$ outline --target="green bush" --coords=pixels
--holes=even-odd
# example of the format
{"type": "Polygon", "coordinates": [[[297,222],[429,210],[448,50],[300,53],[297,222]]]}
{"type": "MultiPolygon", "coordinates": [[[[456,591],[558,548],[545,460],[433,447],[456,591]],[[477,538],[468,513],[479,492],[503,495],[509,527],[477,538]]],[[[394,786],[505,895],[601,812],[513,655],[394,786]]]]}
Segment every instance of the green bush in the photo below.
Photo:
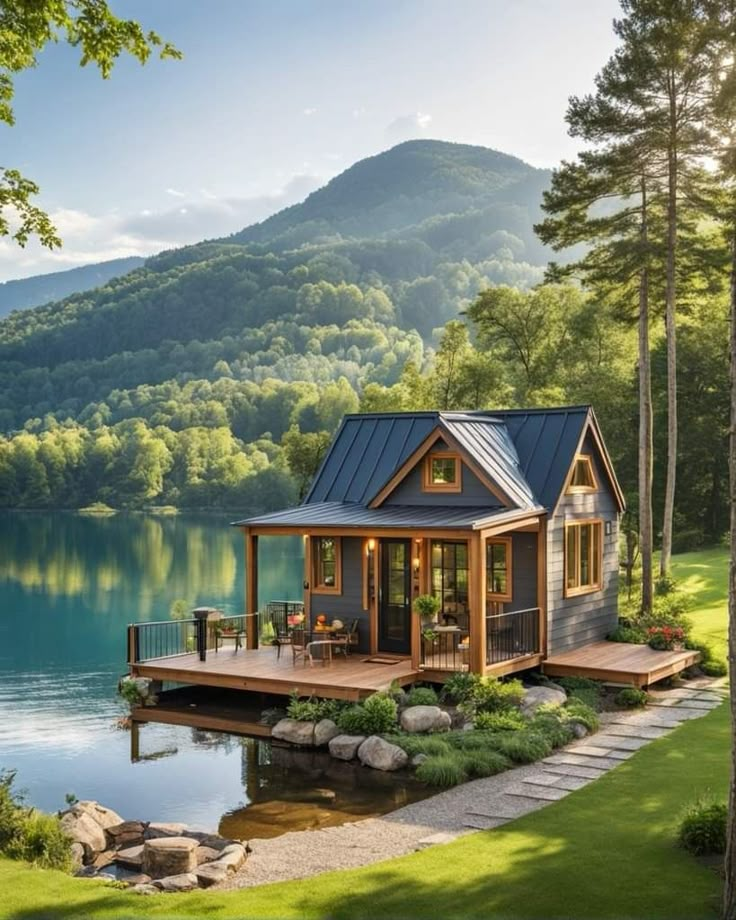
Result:
{"type": "Polygon", "coordinates": [[[547,705],[539,707],[528,724],[529,729],[534,732],[540,733],[546,737],[554,748],[560,747],[572,740],[574,734],[568,716],[568,710],[560,706],[552,705],[547,705]]]}
{"type": "Polygon", "coordinates": [[[622,689],[618,692],[615,698],[615,704],[623,708],[635,708],[645,706],[648,700],[648,695],[645,691],[638,688],[630,687],[622,689]]]}
{"type": "Polygon", "coordinates": [[[618,625],[612,632],[608,634],[607,639],[614,642],[636,644],[646,644],[647,638],[646,631],[640,628],[628,626],[618,625]]]}
{"type": "Polygon", "coordinates": [[[725,661],[717,659],[713,659],[708,661],[700,663],[699,667],[706,676],[717,677],[726,676],[728,673],[728,667],[725,661]]]}
{"type": "Polygon", "coordinates": [[[431,687],[412,687],[408,693],[406,703],[409,706],[424,705],[437,705],[438,701],[437,693],[431,687]]]}
{"type": "Polygon", "coordinates": [[[286,711],[288,717],[297,721],[318,721],[325,719],[337,720],[340,714],[345,708],[345,704],[335,700],[316,698],[312,697],[305,699],[300,699],[296,694],[292,694],[286,711]]]}
{"type": "Polygon", "coordinates": [[[481,712],[499,712],[512,709],[519,706],[524,696],[524,689],[521,681],[515,679],[506,681],[502,681],[494,677],[482,677],[478,675],[474,675],[477,679],[468,696],[459,704],[459,708],[466,714],[472,717],[481,712]]]}
{"type": "Polygon", "coordinates": [[[447,678],[443,686],[442,693],[443,700],[457,704],[464,703],[469,700],[475,688],[480,680],[480,676],[470,672],[455,672],[447,678]]]}
{"type": "Polygon", "coordinates": [[[26,814],[20,832],[7,845],[4,852],[10,858],[24,860],[42,868],[51,868],[69,872],[72,867],[71,840],[62,830],[59,818],[55,815],[45,814],[34,809],[26,814]]]}
{"type": "Polygon", "coordinates": [[[521,729],[525,727],[526,723],[522,715],[517,710],[509,710],[500,712],[479,712],[474,719],[474,725],[475,729],[495,732],[504,731],[512,731],[521,729]]]}
{"type": "Polygon", "coordinates": [[[12,788],[15,780],[16,771],[9,771],[1,770],[0,775],[0,852],[4,851],[10,842],[19,835],[27,809],[23,806],[23,795],[12,788]]]}
{"type": "Polygon", "coordinates": [[[588,707],[594,710],[601,710],[602,684],[599,682],[588,678],[578,677],[564,677],[559,679],[558,683],[567,691],[569,699],[577,699],[588,707]]]}
{"type": "Polygon", "coordinates": [[[497,750],[499,740],[503,733],[478,730],[473,731],[466,731],[450,732],[442,734],[442,740],[457,750],[464,751],[487,750],[497,750]]]}
{"type": "Polygon", "coordinates": [[[498,735],[497,750],[515,763],[523,764],[535,762],[549,756],[553,749],[553,745],[547,737],[541,733],[529,729],[510,733],[502,733],[498,735]]]}
{"type": "Polygon", "coordinates": [[[462,767],[469,778],[481,778],[491,776],[509,769],[511,765],[506,757],[498,752],[490,750],[466,751],[460,755],[462,767]]]}
{"type": "Polygon", "coordinates": [[[451,753],[453,749],[451,745],[446,742],[443,737],[420,735],[389,735],[384,735],[386,740],[400,747],[411,757],[421,753],[429,756],[445,754],[451,753]]]}
{"type": "Polygon", "coordinates": [[[431,756],[416,768],[416,776],[419,780],[433,786],[448,787],[460,784],[468,778],[461,756],[456,752],[431,756]]]}
{"type": "Polygon", "coordinates": [[[602,704],[600,691],[580,688],[570,692],[568,700],[577,700],[586,706],[596,711],[600,710],[602,704]]]}
{"type": "Polygon", "coordinates": [[[362,704],[357,704],[341,711],[337,718],[337,724],[341,731],[354,734],[364,734],[368,735],[389,733],[396,728],[397,720],[397,702],[386,694],[377,693],[367,698],[362,704]]]}
{"type": "Polygon", "coordinates": [[[681,845],[695,855],[723,854],[726,848],[726,831],[728,812],[726,804],[715,800],[709,796],[703,796],[690,805],[683,814],[678,831],[678,838],[681,845]]]}
{"type": "Polygon", "coordinates": [[[578,722],[583,725],[591,732],[597,731],[600,726],[599,718],[596,711],[579,700],[571,699],[566,703],[564,708],[569,722],[578,722]]]}

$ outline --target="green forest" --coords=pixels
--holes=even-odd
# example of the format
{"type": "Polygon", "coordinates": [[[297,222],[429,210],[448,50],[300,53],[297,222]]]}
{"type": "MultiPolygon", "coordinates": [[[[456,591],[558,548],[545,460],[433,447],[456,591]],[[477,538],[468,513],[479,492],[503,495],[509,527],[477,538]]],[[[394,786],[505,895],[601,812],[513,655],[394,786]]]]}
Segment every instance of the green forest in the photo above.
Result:
{"type": "MultiPolygon", "coordinates": [[[[637,288],[624,280],[615,289],[582,282],[576,267],[590,250],[584,234],[571,235],[559,257],[545,221],[543,193],[554,187],[552,174],[490,149],[434,141],[411,141],[355,165],[307,200],[231,237],[163,253],[120,279],[41,307],[14,312],[0,323],[0,508],[77,508],[98,500],[127,509],[159,504],[256,512],[296,502],[345,411],[426,408],[478,408],[593,403],[628,497],[637,494],[637,288]],[[551,258],[563,263],[544,274],[551,258]]],[[[679,333],[681,432],[675,532],[682,548],[718,539],[727,528],[725,446],[728,433],[728,277],[725,244],[711,220],[692,232],[692,259],[700,242],[723,253],[687,274],[679,333]]],[[[654,509],[663,506],[661,482],[666,455],[667,365],[662,311],[653,302],[651,322],[655,446],[654,509]]]]}

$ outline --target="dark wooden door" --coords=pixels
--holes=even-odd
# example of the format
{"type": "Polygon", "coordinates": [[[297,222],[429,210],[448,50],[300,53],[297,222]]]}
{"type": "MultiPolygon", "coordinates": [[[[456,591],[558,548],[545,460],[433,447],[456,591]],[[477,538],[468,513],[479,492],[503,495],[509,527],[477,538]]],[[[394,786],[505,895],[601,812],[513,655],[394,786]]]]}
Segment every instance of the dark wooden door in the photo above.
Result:
{"type": "Polygon", "coordinates": [[[411,654],[411,561],[410,557],[411,545],[409,540],[386,539],[381,541],[381,573],[378,636],[378,651],[402,654],[411,654]]]}

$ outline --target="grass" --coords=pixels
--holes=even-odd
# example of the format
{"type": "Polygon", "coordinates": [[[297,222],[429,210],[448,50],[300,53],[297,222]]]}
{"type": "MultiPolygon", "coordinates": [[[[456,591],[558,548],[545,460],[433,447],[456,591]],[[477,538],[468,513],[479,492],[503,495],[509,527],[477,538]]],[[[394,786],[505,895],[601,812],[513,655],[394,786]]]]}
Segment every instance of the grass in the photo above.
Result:
{"type": "Polygon", "coordinates": [[[695,638],[710,645],[718,658],[727,659],[727,604],[726,597],[728,582],[728,550],[722,547],[713,548],[674,556],[672,560],[672,571],[679,587],[693,598],[693,607],[688,613],[694,624],[693,634],[695,638]]]}
{"type": "MultiPolygon", "coordinates": [[[[371,867],[243,891],[138,897],[92,882],[72,879],[58,872],[28,869],[21,864],[0,860],[1,917],[7,920],[71,920],[80,916],[94,920],[202,917],[226,920],[253,918],[330,918],[350,920],[380,916],[395,918],[503,918],[507,920],[552,920],[559,918],[665,920],[716,918],[720,885],[717,875],[676,845],[677,825],[684,805],[708,791],[724,797],[728,785],[729,710],[725,705],[644,748],[617,769],[564,800],[506,826],[371,867]]],[[[329,866],[330,854],[325,852],[325,867],[329,866]]]]}

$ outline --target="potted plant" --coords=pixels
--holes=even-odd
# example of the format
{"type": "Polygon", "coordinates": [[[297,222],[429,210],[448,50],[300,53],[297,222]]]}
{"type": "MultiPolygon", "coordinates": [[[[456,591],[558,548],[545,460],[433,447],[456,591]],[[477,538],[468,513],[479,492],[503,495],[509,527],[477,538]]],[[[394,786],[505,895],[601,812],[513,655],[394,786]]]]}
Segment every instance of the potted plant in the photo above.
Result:
{"type": "Polygon", "coordinates": [[[423,628],[430,627],[437,624],[437,617],[441,608],[441,602],[439,598],[429,594],[416,596],[413,603],[413,610],[419,616],[423,628]]]}

